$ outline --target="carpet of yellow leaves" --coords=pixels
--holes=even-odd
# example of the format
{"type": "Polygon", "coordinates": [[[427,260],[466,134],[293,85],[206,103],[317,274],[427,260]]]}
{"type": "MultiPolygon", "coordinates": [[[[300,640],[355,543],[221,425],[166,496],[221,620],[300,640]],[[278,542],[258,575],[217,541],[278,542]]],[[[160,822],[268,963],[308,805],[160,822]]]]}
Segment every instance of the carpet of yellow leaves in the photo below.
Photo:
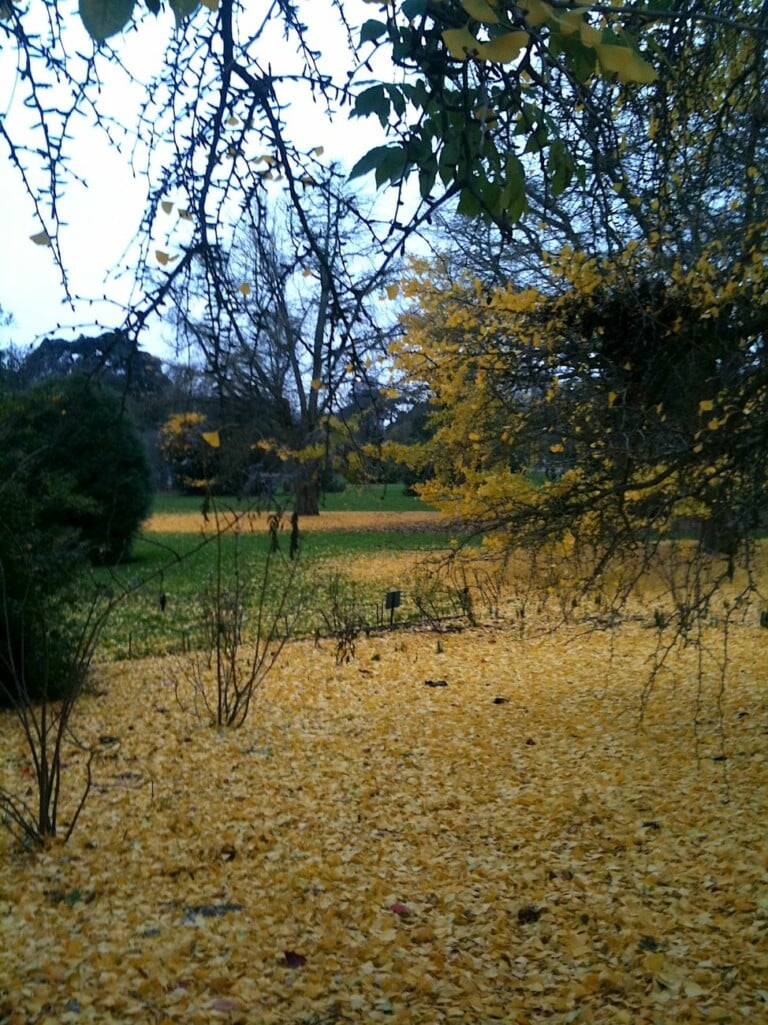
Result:
{"type": "MultiPolygon", "coordinates": [[[[300,518],[300,529],[305,532],[350,530],[355,531],[389,531],[438,530],[445,521],[437,512],[425,511],[401,512],[384,511],[380,512],[323,512],[318,516],[300,518]]],[[[144,530],[151,533],[209,533],[217,530],[217,519],[211,514],[205,519],[202,514],[192,513],[172,514],[164,513],[150,516],[143,525],[144,530]]],[[[267,521],[265,513],[249,513],[239,516],[223,511],[219,516],[219,527],[236,522],[239,530],[257,533],[265,533],[267,521]]],[[[284,526],[289,529],[290,523],[286,519],[284,526]]]]}
{"type": "MultiPolygon", "coordinates": [[[[173,660],[102,666],[76,717],[81,738],[99,748],[94,790],[70,844],[21,855],[0,834],[0,1020],[6,1025],[81,1023],[397,1023],[611,1023],[758,1022],[768,1020],[768,838],[768,706],[766,702],[767,630],[743,627],[733,633],[731,678],[723,695],[714,673],[697,686],[696,652],[682,653],[658,681],[641,721],[638,714],[654,633],[631,624],[615,636],[568,632],[526,641],[488,630],[443,635],[393,632],[359,641],[356,661],[338,668],[332,645],[292,644],[260,692],[250,720],[241,731],[219,731],[183,712],[175,700],[173,660]]],[[[9,716],[0,717],[0,782],[22,780],[28,768],[9,716]]],[[[78,753],[65,756],[73,773],[78,753]]]]}

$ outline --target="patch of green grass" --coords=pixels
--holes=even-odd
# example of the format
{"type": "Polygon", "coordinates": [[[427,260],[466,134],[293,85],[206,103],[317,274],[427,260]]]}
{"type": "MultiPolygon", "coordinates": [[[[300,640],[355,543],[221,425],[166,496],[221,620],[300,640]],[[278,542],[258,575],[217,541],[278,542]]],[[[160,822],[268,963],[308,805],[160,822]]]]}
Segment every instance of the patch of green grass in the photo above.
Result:
{"type": "Polygon", "coordinates": [[[244,535],[222,535],[217,545],[216,535],[177,534],[144,534],[135,542],[132,559],[121,567],[96,572],[115,595],[122,595],[103,632],[98,653],[100,658],[108,660],[162,655],[184,650],[199,643],[200,597],[216,574],[217,558],[221,558],[223,579],[229,576],[237,558],[240,571],[254,578],[260,578],[267,557],[269,540],[266,534],[244,535]]]}
{"type": "MultiPolygon", "coordinates": [[[[136,543],[132,560],[116,569],[96,571],[99,582],[126,596],[118,603],[103,632],[98,657],[103,660],[150,657],[178,652],[200,645],[201,596],[216,580],[217,559],[221,560],[223,588],[230,587],[236,570],[252,589],[254,602],[263,577],[269,550],[269,537],[266,530],[255,534],[225,534],[217,541],[215,535],[179,534],[143,534],[136,543]]],[[[437,532],[359,531],[304,532],[297,573],[289,602],[301,607],[293,632],[306,635],[327,631],[342,602],[346,616],[353,604],[359,605],[361,618],[373,625],[384,595],[379,581],[349,583],[335,564],[332,570],[327,561],[403,551],[431,551],[447,548],[448,536],[437,532]]],[[[284,581],[291,568],[289,561],[276,560],[271,573],[266,605],[274,607],[282,594],[284,581]]],[[[288,548],[288,536],[281,539],[283,550],[288,548]]]]}
{"type": "Polygon", "coordinates": [[[448,547],[448,534],[430,531],[351,531],[339,530],[304,534],[302,538],[302,549],[304,557],[308,559],[315,559],[347,556],[352,557],[382,553],[392,553],[409,551],[428,551],[448,547]]]}
{"type": "MultiPolygon", "coordinates": [[[[371,512],[382,511],[398,512],[407,511],[422,511],[429,508],[416,497],[406,493],[405,485],[401,483],[387,484],[349,484],[343,492],[330,493],[322,496],[321,508],[330,512],[341,511],[371,512]]],[[[205,500],[202,496],[188,496],[169,493],[157,493],[153,505],[153,513],[160,514],[200,513],[205,500]]],[[[258,507],[258,500],[223,496],[214,500],[219,509],[232,509],[240,511],[258,507]]],[[[281,503],[290,504],[291,495],[281,493],[278,497],[281,503]]]]}
{"type": "MultiPolygon", "coordinates": [[[[203,495],[183,495],[167,492],[155,492],[152,509],[152,514],[199,514],[203,508],[205,500],[203,495]]],[[[222,509],[232,508],[241,511],[250,508],[253,504],[250,500],[228,496],[223,496],[215,499],[216,505],[222,509]]]]}
{"type": "Polygon", "coordinates": [[[429,508],[416,496],[406,493],[405,485],[401,483],[384,484],[348,485],[344,491],[323,496],[321,507],[329,511],[347,511],[366,512],[385,511],[398,512],[423,511],[429,508]]]}

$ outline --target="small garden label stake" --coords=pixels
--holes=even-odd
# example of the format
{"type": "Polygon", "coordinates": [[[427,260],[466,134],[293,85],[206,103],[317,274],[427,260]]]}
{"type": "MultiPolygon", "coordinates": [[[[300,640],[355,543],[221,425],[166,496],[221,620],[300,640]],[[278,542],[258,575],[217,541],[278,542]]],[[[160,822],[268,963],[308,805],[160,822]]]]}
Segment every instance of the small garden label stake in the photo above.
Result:
{"type": "Polygon", "coordinates": [[[393,626],[395,609],[399,608],[401,604],[401,592],[398,590],[390,590],[385,597],[385,609],[390,611],[390,627],[393,626]]]}

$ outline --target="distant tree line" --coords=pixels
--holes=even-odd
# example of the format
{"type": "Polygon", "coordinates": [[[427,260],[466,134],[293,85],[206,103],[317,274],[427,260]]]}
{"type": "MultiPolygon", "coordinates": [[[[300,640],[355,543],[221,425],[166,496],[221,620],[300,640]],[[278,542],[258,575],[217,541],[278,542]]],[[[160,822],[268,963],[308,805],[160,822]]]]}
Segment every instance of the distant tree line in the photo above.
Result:
{"type": "Polygon", "coordinates": [[[385,442],[423,440],[424,414],[388,395],[370,374],[355,376],[346,390],[337,389],[338,408],[327,411],[322,424],[321,443],[304,454],[297,444],[301,439],[301,407],[283,394],[268,400],[264,393],[238,394],[224,390],[203,362],[166,362],[130,343],[122,332],[110,331],[91,337],[82,336],[74,340],[48,338],[27,350],[13,345],[0,352],[0,388],[6,395],[35,394],[43,382],[75,379],[119,397],[120,407],[143,441],[155,488],[190,494],[216,493],[269,499],[279,491],[284,502],[291,503],[306,462],[314,462],[312,484],[318,499],[324,491],[341,489],[346,482],[400,479],[408,473],[382,455],[385,442]]]}

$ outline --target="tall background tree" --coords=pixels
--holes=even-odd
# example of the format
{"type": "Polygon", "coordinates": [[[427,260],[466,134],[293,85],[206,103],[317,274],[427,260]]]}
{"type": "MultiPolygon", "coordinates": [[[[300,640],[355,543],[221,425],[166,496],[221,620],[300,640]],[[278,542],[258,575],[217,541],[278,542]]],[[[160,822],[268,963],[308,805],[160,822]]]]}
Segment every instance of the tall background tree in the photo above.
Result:
{"type": "Polygon", "coordinates": [[[180,344],[191,348],[202,365],[216,399],[216,416],[222,427],[224,442],[240,464],[242,479],[274,468],[277,453],[282,453],[285,475],[293,478],[295,508],[302,515],[318,513],[319,493],[354,438],[352,391],[359,397],[367,384],[371,403],[382,402],[374,381],[376,362],[384,356],[395,323],[382,291],[399,266],[392,256],[381,252],[377,242],[377,225],[364,200],[346,185],[342,176],[334,170],[304,186],[313,193],[313,207],[305,217],[283,201],[259,205],[257,224],[236,237],[230,250],[221,254],[222,270],[214,285],[194,267],[178,288],[176,302],[180,344]]]}

